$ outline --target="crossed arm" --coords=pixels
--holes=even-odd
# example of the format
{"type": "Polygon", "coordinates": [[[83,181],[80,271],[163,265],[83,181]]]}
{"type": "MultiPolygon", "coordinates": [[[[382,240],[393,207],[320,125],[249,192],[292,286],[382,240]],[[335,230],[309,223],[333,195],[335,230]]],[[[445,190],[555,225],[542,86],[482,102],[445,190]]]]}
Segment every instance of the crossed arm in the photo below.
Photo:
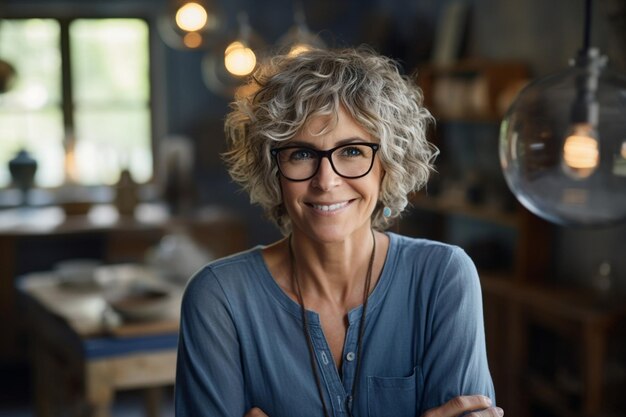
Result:
{"type": "MultiPolygon", "coordinates": [[[[458,417],[462,415],[469,417],[503,417],[504,413],[503,409],[499,407],[492,407],[490,398],[480,395],[473,395],[471,396],[459,396],[452,399],[441,406],[430,409],[424,413],[421,417],[458,417]]],[[[253,408],[246,413],[244,417],[268,417],[260,408],[253,408]]]]}

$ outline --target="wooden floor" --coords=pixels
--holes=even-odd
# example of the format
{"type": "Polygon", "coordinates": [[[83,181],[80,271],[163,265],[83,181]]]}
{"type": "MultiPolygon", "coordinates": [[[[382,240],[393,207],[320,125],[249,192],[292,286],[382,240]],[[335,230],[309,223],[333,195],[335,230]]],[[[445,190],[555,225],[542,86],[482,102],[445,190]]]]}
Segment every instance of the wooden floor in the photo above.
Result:
{"type": "MultiPolygon", "coordinates": [[[[29,379],[27,376],[28,372],[21,369],[0,369],[0,417],[36,417],[34,410],[33,402],[31,399],[31,388],[29,379]]],[[[113,417],[145,417],[143,397],[140,391],[126,391],[118,394],[111,413],[113,417]]],[[[173,396],[173,390],[168,388],[163,396],[163,402],[161,412],[161,417],[174,417],[173,396]]]]}
{"type": "MultiPolygon", "coordinates": [[[[128,391],[120,394],[116,400],[112,412],[112,417],[145,417],[145,413],[143,405],[143,399],[139,392],[128,391]]],[[[14,399],[0,402],[0,416],[5,417],[35,417],[34,408],[31,403],[26,397],[19,399],[14,399]]],[[[174,417],[174,412],[173,403],[171,395],[167,395],[163,403],[163,407],[161,413],[161,417],[174,417]]]]}

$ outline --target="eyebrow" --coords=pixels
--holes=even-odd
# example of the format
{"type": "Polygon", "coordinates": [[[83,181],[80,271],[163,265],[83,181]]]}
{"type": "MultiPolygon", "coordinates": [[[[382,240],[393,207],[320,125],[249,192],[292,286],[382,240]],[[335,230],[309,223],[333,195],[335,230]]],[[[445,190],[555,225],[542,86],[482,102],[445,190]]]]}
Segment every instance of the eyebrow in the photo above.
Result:
{"type": "MultiPolygon", "coordinates": [[[[333,147],[327,149],[333,148],[347,144],[354,143],[375,143],[362,137],[356,136],[337,141],[333,147]]],[[[299,146],[306,147],[318,150],[320,150],[315,144],[298,140],[291,140],[284,145],[287,146],[299,146]]]]}

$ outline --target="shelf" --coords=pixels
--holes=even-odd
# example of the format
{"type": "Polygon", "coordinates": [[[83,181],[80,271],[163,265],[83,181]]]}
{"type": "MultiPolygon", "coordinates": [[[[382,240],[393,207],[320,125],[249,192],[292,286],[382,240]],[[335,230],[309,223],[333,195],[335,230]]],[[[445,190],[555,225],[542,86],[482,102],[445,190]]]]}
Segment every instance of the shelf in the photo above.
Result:
{"type": "Polygon", "coordinates": [[[528,82],[529,72],[526,63],[513,61],[471,60],[466,60],[447,66],[437,66],[429,65],[418,69],[417,76],[417,81],[424,93],[426,107],[430,109],[438,119],[453,119],[487,121],[497,122],[503,115],[519,91],[528,82]]]}
{"type": "Polygon", "coordinates": [[[510,302],[520,303],[531,311],[530,317],[539,317],[542,321],[547,322],[549,316],[582,324],[605,328],[615,325],[626,318],[626,305],[618,300],[598,300],[593,293],[583,289],[571,288],[565,288],[553,285],[541,284],[530,284],[511,281],[497,274],[486,274],[481,277],[483,288],[488,294],[498,296],[506,299],[510,302]]]}
{"type": "Polygon", "coordinates": [[[415,208],[428,211],[452,215],[459,215],[511,228],[517,228],[519,224],[519,220],[516,212],[507,212],[494,205],[483,204],[479,205],[470,204],[463,200],[458,198],[436,197],[432,197],[421,194],[412,196],[411,202],[415,208]]]}

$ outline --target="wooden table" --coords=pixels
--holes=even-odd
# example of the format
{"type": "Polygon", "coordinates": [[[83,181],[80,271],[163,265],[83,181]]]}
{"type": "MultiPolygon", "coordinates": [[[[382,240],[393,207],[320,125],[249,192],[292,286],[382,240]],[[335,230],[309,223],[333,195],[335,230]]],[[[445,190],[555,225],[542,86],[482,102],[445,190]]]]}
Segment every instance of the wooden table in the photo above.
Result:
{"type": "Polygon", "coordinates": [[[24,352],[22,316],[16,305],[15,278],[33,272],[50,270],[60,261],[79,258],[96,259],[106,263],[137,262],[144,260],[147,250],[156,246],[167,234],[183,232],[191,236],[198,245],[217,258],[245,249],[248,245],[245,222],[234,213],[221,207],[209,206],[197,209],[194,213],[182,218],[171,217],[160,204],[139,204],[134,216],[120,216],[112,205],[95,205],[87,215],[65,215],[60,207],[29,207],[16,209],[0,210],[0,336],[0,374],[6,366],[26,363],[24,352]]]}
{"type": "Polygon", "coordinates": [[[173,301],[168,305],[168,313],[156,321],[130,323],[104,324],[102,317],[108,306],[102,293],[99,289],[83,290],[63,288],[52,273],[34,273],[19,278],[17,284],[28,325],[34,375],[36,411],[39,417],[50,417],[59,415],[104,417],[109,415],[116,391],[130,389],[145,389],[147,416],[159,416],[160,391],[162,387],[174,384],[180,296],[182,292],[174,291],[173,301]]]}

